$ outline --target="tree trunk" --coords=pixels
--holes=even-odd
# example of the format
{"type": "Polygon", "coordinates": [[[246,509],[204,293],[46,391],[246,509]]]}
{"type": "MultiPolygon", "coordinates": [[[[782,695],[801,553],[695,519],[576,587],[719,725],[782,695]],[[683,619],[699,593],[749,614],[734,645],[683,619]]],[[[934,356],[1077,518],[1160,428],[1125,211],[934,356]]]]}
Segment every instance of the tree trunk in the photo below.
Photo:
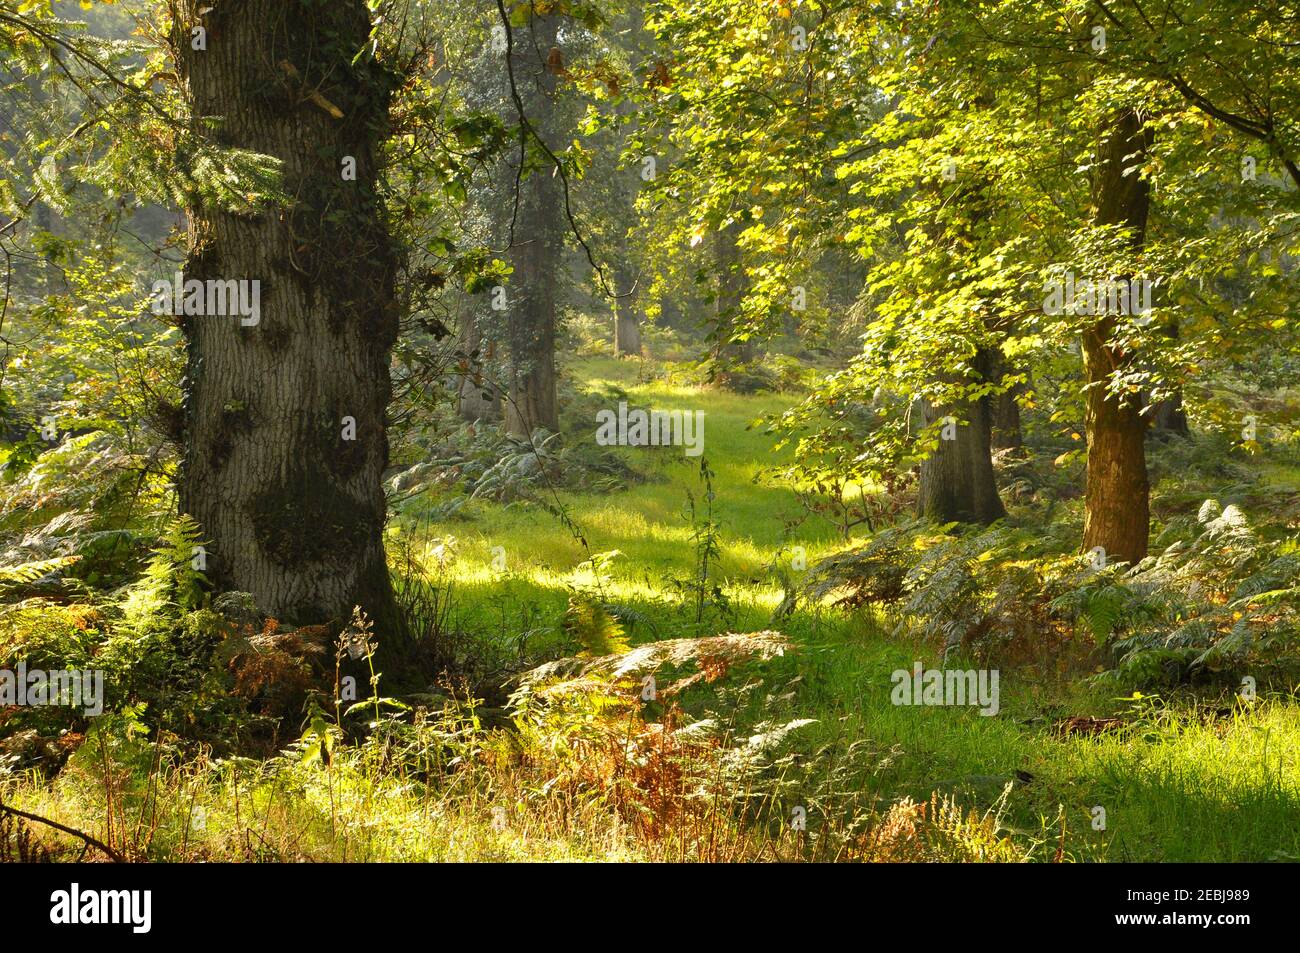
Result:
{"type": "Polygon", "coordinates": [[[510,389],[505,414],[507,429],[516,436],[526,437],[539,427],[555,433],[559,430],[557,388],[555,363],[556,313],[554,268],[558,266],[558,255],[552,254],[540,232],[533,230],[534,239],[517,248],[512,256],[517,300],[512,302],[508,327],[508,339],[510,346],[510,389]]]}
{"type": "Polygon", "coordinates": [[[1021,388],[1016,388],[991,399],[992,438],[991,446],[995,449],[1020,449],[1023,445],[1019,405],[1017,399],[1017,393],[1021,388]]]}
{"type": "Polygon", "coordinates": [[[1149,527],[1149,489],[1145,458],[1146,423],[1141,413],[1141,400],[1135,397],[1119,400],[1107,394],[1105,387],[1113,365],[1113,350],[1106,344],[1114,324],[1108,319],[1091,329],[1084,336],[1083,355],[1088,382],[1097,382],[1087,393],[1086,422],[1088,437],[1087,479],[1083,547],[1086,552],[1101,547],[1108,561],[1136,563],[1147,554],[1149,527]]]}
{"type": "MultiPolygon", "coordinates": [[[[954,522],[988,524],[1007,515],[998,494],[991,458],[991,437],[992,421],[988,397],[957,408],[936,408],[926,403],[921,406],[924,426],[951,417],[935,451],[921,463],[918,502],[918,515],[942,523],[954,522]]],[[[986,372],[990,362],[988,351],[981,351],[974,363],[986,372]]]]}
{"type": "MultiPolygon", "coordinates": [[[[642,352],[638,295],[631,292],[636,280],[630,269],[620,268],[615,273],[615,291],[626,296],[614,299],[615,319],[614,345],[616,355],[640,356],[642,352]]],[[[625,247],[622,254],[626,255],[625,247]]]]}
{"type": "Polygon", "coordinates": [[[615,340],[615,350],[618,355],[640,356],[642,352],[642,345],[639,321],[639,315],[633,305],[618,303],[616,307],[615,340]]]}
{"type": "MultiPolygon", "coordinates": [[[[42,256],[44,260],[44,286],[43,293],[47,298],[58,294],[64,277],[62,269],[52,257],[42,256]]],[[[55,229],[54,214],[50,208],[42,202],[38,202],[35,207],[33,215],[34,224],[40,230],[53,234],[55,229]]]]}
{"type": "MultiPolygon", "coordinates": [[[[926,425],[945,418],[951,418],[941,430],[940,440],[934,452],[921,463],[918,493],[918,514],[940,523],[953,522],[987,524],[1006,516],[997,488],[992,456],[995,401],[984,396],[975,402],[947,408],[922,407],[922,418],[926,425]]],[[[986,181],[976,177],[954,198],[954,207],[966,213],[948,226],[949,234],[937,220],[928,227],[932,239],[941,240],[946,246],[960,250],[958,254],[972,254],[978,246],[977,237],[991,211],[986,181]]],[[[999,381],[1004,373],[1001,350],[996,344],[978,348],[970,364],[979,381],[999,381]]],[[[1000,340],[1005,337],[1005,329],[998,329],[1003,320],[987,320],[986,328],[1000,340]]],[[[1018,435],[1018,409],[1015,428],[1018,435]]]]}
{"type": "MultiPolygon", "coordinates": [[[[566,219],[562,181],[546,157],[541,167],[526,175],[521,186],[511,259],[514,269],[509,291],[507,330],[511,378],[505,416],[508,432],[526,438],[537,427],[559,432],[555,347],[557,328],[557,286],[563,266],[563,223],[566,219]]],[[[556,94],[562,59],[558,44],[560,16],[533,13],[526,30],[517,30],[513,39],[515,75],[532,128],[550,144],[558,140],[554,128],[557,121],[556,94]]]]}
{"type": "MultiPolygon", "coordinates": [[[[1182,388],[1178,386],[1170,396],[1155,403],[1150,412],[1151,432],[1162,440],[1173,436],[1190,437],[1190,428],[1183,401],[1182,388]]],[[[1172,340],[1178,340],[1180,333],[1176,318],[1162,328],[1162,333],[1172,340]]]]}
{"type": "Polygon", "coordinates": [[[180,319],[187,343],[182,461],[178,476],[180,509],[198,519],[207,545],[207,575],[218,590],[249,591],[265,613],[298,624],[345,621],[358,604],[372,617],[381,644],[400,627],[381,538],[387,509],[380,479],[388,458],[385,413],[391,397],[390,354],[400,326],[394,290],[399,255],[385,229],[376,189],[376,155],[386,124],[392,79],[368,57],[370,23],[365,0],[228,0],[219,4],[174,0],[173,48],[198,130],[220,145],[272,156],[281,166],[281,188],[290,198],[284,206],[237,214],[197,198],[188,210],[190,248],[184,270],[187,281],[231,280],[261,283],[257,321],[209,307],[180,319]],[[202,26],[206,49],[196,51],[192,29],[202,26]],[[349,158],[355,161],[355,179],[344,178],[349,158]]]}
{"type": "Polygon", "coordinates": [[[462,419],[470,423],[482,421],[497,421],[501,419],[501,400],[495,384],[483,375],[483,363],[491,357],[482,353],[483,341],[475,315],[467,312],[460,321],[459,336],[459,346],[463,362],[457,377],[457,411],[462,419]]]}
{"type": "MultiPolygon", "coordinates": [[[[1020,409],[1018,398],[1025,390],[1025,384],[1018,384],[1011,389],[990,398],[990,410],[992,430],[991,446],[996,449],[1020,449],[1023,445],[1020,409]]],[[[990,379],[999,382],[1014,370],[1007,362],[1000,349],[991,352],[991,365],[993,369],[990,379]]]]}
{"type": "Polygon", "coordinates": [[[724,374],[753,361],[753,348],[750,341],[733,341],[732,338],[738,327],[745,290],[746,278],[738,246],[738,237],[742,227],[737,221],[718,232],[714,240],[715,265],[717,273],[716,322],[716,342],[712,356],[717,370],[724,374]]]}
{"type": "Polygon", "coordinates": [[[1158,436],[1164,437],[1177,436],[1190,437],[1190,427],[1183,403],[1181,392],[1176,392],[1171,397],[1158,401],[1153,407],[1151,417],[1152,430],[1158,436]]]}
{"type": "MultiPolygon", "coordinates": [[[[1083,550],[1102,549],[1108,560],[1135,563],[1147,555],[1149,535],[1149,488],[1145,457],[1145,423],[1139,394],[1114,395],[1107,389],[1114,373],[1128,363],[1132,357],[1111,346],[1110,339],[1115,327],[1114,316],[1105,316],[1083,334],[1082,348],[1087,387],[1086,421],[1088,452],[1083,550]]],[[[1137,247],[1144,242],[1150,203],[1149,184],[1138,171],[1151,145],[1151,133],[1134,110],[1125,110],[1114,119],[1100,150],[1094,220],[1100,225],[1123,225],[1129,230],[1129,240],[1137,247]]]]}

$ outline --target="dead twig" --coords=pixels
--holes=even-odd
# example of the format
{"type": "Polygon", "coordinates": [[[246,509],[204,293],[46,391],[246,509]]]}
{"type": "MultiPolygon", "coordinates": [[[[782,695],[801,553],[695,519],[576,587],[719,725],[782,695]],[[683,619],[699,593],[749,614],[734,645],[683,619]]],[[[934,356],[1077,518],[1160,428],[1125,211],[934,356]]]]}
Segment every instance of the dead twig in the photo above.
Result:
{"type": "Polygon", "coordinates": [[[115,862],[120,863],[126,863],[125,858],[112,848],[95,838],[82,832],[49,819],[17,809],[0,802],[0,810],[17,817],[43,824],[80,839],[86,844],[99,850],[115,862]]]}

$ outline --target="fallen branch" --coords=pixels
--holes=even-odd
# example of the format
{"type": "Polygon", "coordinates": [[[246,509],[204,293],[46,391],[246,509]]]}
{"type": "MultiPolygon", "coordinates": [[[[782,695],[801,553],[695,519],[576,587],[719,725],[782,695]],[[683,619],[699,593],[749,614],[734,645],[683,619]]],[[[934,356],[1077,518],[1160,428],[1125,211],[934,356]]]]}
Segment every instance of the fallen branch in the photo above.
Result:
{"type": "Polygon", "coordinates": [[[43,824],[80,839],[86,844],[94,847],[101,851],[115,862],[122,863],[127,862],[117,851],[98,840],[82,832],[46,818],[11,807],[0,802],[0,811],[31,821],[43,824]]]}

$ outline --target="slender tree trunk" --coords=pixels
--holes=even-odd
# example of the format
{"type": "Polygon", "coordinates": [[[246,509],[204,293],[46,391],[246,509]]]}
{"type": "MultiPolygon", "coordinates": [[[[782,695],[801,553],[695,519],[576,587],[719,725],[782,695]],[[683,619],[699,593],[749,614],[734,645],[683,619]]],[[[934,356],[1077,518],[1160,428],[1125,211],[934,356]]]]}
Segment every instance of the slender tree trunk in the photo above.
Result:
{"type": "MultiPolygon", "coordinates": [[[[546,159],[546,166],[532,171],[522,181],[511,260],[515,268],[509,291],[507,330],[511,377],[505,418],[508,431],[525,438],[537,427],[559,432],[555,349],[558,321],[557,289],[563,265],[563,223],[565,219],[563,184],[546,159]]],[[[560,16],[533,13],[526,30],[517,30],[514,39],[514,72],[533,128],[549,143],[556,141],[558,70],[564,67],[558,40],[560,16]]]]}
{"type": "MultiPolygon", "coordinates": [[[[1190,437],[1190,428],[1183,401],[1182,388],[1178,386],[1170,396],[1155,403],[1150,412],[1152,433],[1156,436],[1165,439],[1173,436],[1190,437]]],[[[1162,332],[1173,341],[1179,338],[1179,328],[1176,319],[1162,328],[1162,332]]]]}
{"type": "Polygon", "coordinates": [[[180,509],[196,518],[207,541],[207,574],[218,589],[251,592],[262,611],[285,621],[312,624],[346,619],[358,604],[373,618],[381,645],[399,627],[382,540],[386,506],[380,480],[388,458],[385,413],[392,393],[388,365],[400,322],[393,288],[399,256],[385,229],[376,188],[376,153],[385,130],[392,78],[368,57],[371,25],[365,0],[222,0],[173,0],[173,49],[198,129],[221,145],[271,156],[279,163],[286,204],[252,213],[230,213],[211,201],[195,200],[188,210],[190,240],[184,278],[191,280],[260,283],[260,311],[256,323],[218,307],[180,319],[189,353],[184,388],[183,458],[178,477],[180,509]],[[355,179],[342,174],[354,160],[355,179]]]}
{"type": "MultiPolygon", "coordinates": [[[[616,298],[614,302],[615,316],[615,331],[614,336],[615,354],[620,355],[640,356],[642,352],[638,298],[637,294],[628,294],[624,297],[616,298]]],[[[628,292],[633,286],[635,278],[630,269],[622,268],[615,272],[615,290],[621,294],[628,292]]],[[[622,251],[626,256],[626,248],[622,251]]]]}
{"type": "Polygon", "coordinates": [[[738,238],[742,225],[734,222],[716,234],[714,241],[714,262],[717,274],[716,323],[716,342],[712,357],[717,369],[724,377],[728,372],[753,361],[753,347],[750,341],[733,341],[732,337],[738,327],[745,290],[746,277],[740,257],[738,238]]]}
{"type": "MultiPolygon", "coordinates": [[[[941,420],[946,421],[937,450],[921,463],[918,502],[918,515],[941,523],[954,522],[988,524],[1007,515],[998,494],[991,456],[992,417],[989,398],[982,399],[956,408],[935,408],[928,404],[921,405],[923,424],[927,426],[941,420]]],[[[981,351],[974,363],[987,374],[991,358],[987,351],[981,351]]]]}
{"type": "MultiPolygon", "coordinates": [[[[633,253],[633,245],[644,241],[644,236],[629,229],[627,223],[637,222],[636,202],[640,191],[640,180],[624,173],[614,185],[612,217],[618,230],[617,265],[614,272],[614,292],[625,296],[616,298],[613,303],[615,313],[614,346],[616,356],[641,356],[642,352],[639,257],[633,253]]],[[[639,74],[643,68],[648,48],[653,46],[654,40],[645,30],[643,4],[633,3],[626,7],[627,22],[625,42],[633,72],[639,74]]],[[[620,119],[620,128],[626,130],[618,137],[617,152],[625,149],[640,127],[636,119],[636,104],[629,98],[617,103],[615,110],[620,119]]]]}
{"type": "MultiPolygon", "coordinates": [[[[46,257],[44,263],[44,292],[46,296],[52,296],[58,293],[63,276],[62,270],[52,258],[46,257]]],[[[37,202],[33,216],[35,227],[52,234],[55,228],[54,215],[51,209],[42,202],[37,202]]]]}
{"type": "MultiPolygon", "coordinates": [[[[1087,388],[1086,419],[1088,454],[1083,550],[1103,549],[1108,560],[1135,563],[1147,555],[1149,535],[1149,488],[1145,457],[1146,424],[1140,394],[1112,394],[1108,388],[1114,372],[1123,368],[1132,358],[1110,344],[1116,321],[1108,315],[1095,322],[1083,335],[1082,347],[1087,388]]],[[[1095,218],[1098,225],[1120,225],[1128,228],[1130,241],[1136,246],[1143,244],[1150,205],[1149,184],[1138,171],[1151,145],[1151,133],[1134,110],[1124,110],[1114,120],[1100,149],[1095,218]]]]}
{"type": "Polygon", "coordinates": [[[501,419],[501,400],[494,383],[486,378],[482,371],[483,363],[491,358],[491,354],[483,354],[484,343],[474,314],[468,311],[461,319],[459,329],[459,349],[464,356],[457,380],[457,410],[462,419],[471,423],[482,421],[497,421],[501,419]]]}
{"type": "MultiPolygon", "coordinates": [[[[1023,446],[1020,408],[1018,399],[1025,389],[1024,384],[1019,384],[1009,390],[990,398],[990,411],[992,427],[992,435],[991,444],[994,449],[1017,449],[1023,446]]],[[[1013,371],[1000,350],[991,351],[992,380],[1000,381],[1013,371]]]]}

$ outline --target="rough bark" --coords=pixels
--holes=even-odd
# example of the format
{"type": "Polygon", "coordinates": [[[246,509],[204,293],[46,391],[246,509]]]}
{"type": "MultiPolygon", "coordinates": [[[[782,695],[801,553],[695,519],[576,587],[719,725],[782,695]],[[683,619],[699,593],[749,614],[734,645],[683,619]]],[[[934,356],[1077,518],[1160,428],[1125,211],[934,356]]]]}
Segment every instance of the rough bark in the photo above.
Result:
{"type": "MultiPolygon", "coordinates": [[[[1007,515],[998,494],[991,456],[992,417],[989,398],[982,399],[954,408],[937,408],[926,403],[922,405],[922,423],[927,426],[950,416],[956,422],[954,439],[940,439],[937,449],[921,463],[918,497],[918,514],[941,523],[954,522],[988,524],[1007,515]]],[[[986,375],[991,362],[987,351],[981,351],[974,362],[986,375]]]]}
{"type": "MultiPolygon", "coordinates": [[[[1109,561],[1139,562],[1147,553],[1149,537],[1149,487],[1145,456],[1146,427],[1140,394],[1114,394],[1107,388],[1113,374],[1133,358],[1110,344],[1115,325],[1113,315],[1097,320],[1083,335],[1082,347],[1087,388],[1086,420],[1088,453],[1083,549],[1088,552],[1100,546],[1109,561]]],[[[1129,239],[1136,247],[1144,242],[1150,203],[1149,185],[1138,170],[1151,144],[1151,133],[1134,110],[1126,110],[1116,115],[1101,144],[1095,202],[1095,221],[1100,225],[1121,225],[1128,229],[1129,239]]]]}
{"type": "Polygon", "coordinates": [[[374,619],[381,644],[399,627],[382,541],[386,506],[380,480],[388,459],[385,413],[391,396],[389,361],[399,324],[394,292],[398,255],[383,225],[376,185],[376,153],[385,128],[392,79],[367,57],[370,23],[364,0],[226,0],[220,4],[175,0],[173,46],[198,131],[221,147],[248,150],[277,159],[287,203],[252,213],[227,211],[197,198],[188,210],[189,246],[185,279],[260,281],[261,310],[259,323],[244,327],[238,315],[202,314],[182,317],[188,358],[184,387],[183,457],[178,477],[180,509],[196,518],[208,543],[207,574],[218,589],[251,592],[263,611],[285,621],[307,624],[346,619],[358,604],[374,619]],[[206,50],[192,49],[191,29],[206,29],[206,50]],[[355,181],[341,174],[345,157],[355,158],[355,181]],[[355,420],[355,440],[346,440],[344,417],[355,420]]]}

